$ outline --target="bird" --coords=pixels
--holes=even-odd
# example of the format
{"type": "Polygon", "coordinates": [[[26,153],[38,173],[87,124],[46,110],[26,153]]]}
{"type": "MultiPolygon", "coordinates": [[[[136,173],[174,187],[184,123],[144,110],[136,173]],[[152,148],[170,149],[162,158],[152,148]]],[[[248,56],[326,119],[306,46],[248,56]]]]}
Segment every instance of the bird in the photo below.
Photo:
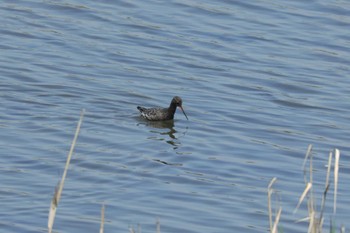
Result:
{"type": "Polygon", "coordinates": [[[147,108],[139,106],[137,106],[137,108],[140,112],[142,117],[150,121],[160,121],[173,120],[177,107],[179,107],[182,111],[188,121],[188,118],[182,106],[182,100],[179,96],[175,96],[172,100],[169,107],[167,108],[147,108]]]}

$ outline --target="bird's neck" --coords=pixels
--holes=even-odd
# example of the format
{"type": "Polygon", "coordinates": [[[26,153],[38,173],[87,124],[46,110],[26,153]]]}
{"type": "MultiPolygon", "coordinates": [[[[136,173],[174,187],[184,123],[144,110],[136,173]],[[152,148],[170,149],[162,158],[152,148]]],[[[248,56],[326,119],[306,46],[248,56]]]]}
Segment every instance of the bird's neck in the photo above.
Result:
{"type": "Polygon", "coordinates": [[[171,103],[168,109],[168,112],[173,115],[176,111],[177,106],[175,105],[177,104],[171,103]]]}

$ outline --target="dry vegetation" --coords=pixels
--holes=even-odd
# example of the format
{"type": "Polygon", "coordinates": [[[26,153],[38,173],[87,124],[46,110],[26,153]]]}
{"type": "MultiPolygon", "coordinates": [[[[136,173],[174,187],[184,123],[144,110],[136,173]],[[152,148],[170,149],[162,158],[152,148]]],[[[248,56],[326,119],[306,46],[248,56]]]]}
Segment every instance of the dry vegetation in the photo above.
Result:
{"type": "Polygon", "coordinates": [[[52,231],[58,205],[60,200],[64,185],[65,180],[70,162],[76,143],[79,134],[85,111],[84,108],[81,112],[80,119],[77,126],[75,134],[67,159],[64,171],[61,180],[56,187],[54,195],[52,199],[51,204],[48,220],[48,232],[51,233],[52,231]]]}
{"type": "MultiPolygon", "coordinates": [[[[339,160],[340,156],[340,151],[336,149],[330,152],[329,155],[325,185],[321,203],[319,211],[316,211],[316,203],[313,191],[313,168],[312,145],[309,145],[305,158],[303,165],[304,175],[304,181],[306,186],[303,192],[300,197],[297,205],[295,211],[296,212],[299,208],[302,202],[306,199],[307,201],[308,216],[304,218],[297,221],[298,222],[305,221],[309,222],[308,233],[321,233],[323,228],[324,219],[323,214],[324,216],[326,198],[330,187],[330,179],[331,169],[333,166],[334,187],[333,185],[334,191],[333,216],[335,216],[336,212],[337,191],[338,183],[339,160]],[[306,166],[308,161],[309,167],[306,166]],[[332,163],[334,156],[334,164],[332,163]]],[[[271,233],[279,233],[278,226],[282,211],[282,207],[279,206],[277,210],[273,221],[272,204],[271,200],[272,196],[275,192],[272,187],[278,178],[274,177],[270,182],[268,186],[268,201],[269,223],[271,233]]],[[[330,232],[334,232],[336,231],[334,226],[331,226],[330,232]]],[[[345,232],[344,227],[340,227],[340,232],[345,232]]],[[[331,223],[333,222],[331,218],[331,223]]]]}

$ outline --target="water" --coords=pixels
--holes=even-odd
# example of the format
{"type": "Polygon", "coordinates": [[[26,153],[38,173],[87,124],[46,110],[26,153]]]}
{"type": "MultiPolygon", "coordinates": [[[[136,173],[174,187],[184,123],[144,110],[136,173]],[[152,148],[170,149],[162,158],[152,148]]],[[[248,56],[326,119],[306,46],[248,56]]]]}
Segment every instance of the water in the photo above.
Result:
{"type": "MultiPolygon", "coordinates": [[[[260,1],[252,3],[223,1],[214,3],[210,1],[102,1],[88,2],[75,0],[57,1],[11,1],[0,2],[1,25],[0,29],[1,49],[0,65],[1,77],[0,153],[1,197],[0,225],[3,232],[46,232],[48,210],[55,187],[61,176],[81,109],[85,107],[86,113],[59,206],[54,227],[56,232],[98,232],[101,203],[106,205],[106,232],[127,232],[129,227],[140,224],[143,232],[155,232],[155,222],[159,217],[162,232],[266,232],[268,228],[266,187],[273,177],[279,178],[276,185],[283,210],[281,224],[284,232],[306,232],[307,224],[293,222],[307,215],[305,203],[294,216],[293,211],[304,187],[301,167],[308,143],[315,146],[315,189],[319,201],[323,190],[328,152],[335,147],[341,150],[340,179],[336,220],[338,225],[347,223],[349,200],[349,146],[348,139],[350,114],[349,45],[350,4],[346,1],[282,1],[275,3],[260,1]],[[174,95],[182,96],[189,122],[179,111],[171,124],[148,123],[138,117],[136,106],[167,106],[174,95]]],[[[326,224],[332,211],[332,193],[330,192],[326,224]]]]}

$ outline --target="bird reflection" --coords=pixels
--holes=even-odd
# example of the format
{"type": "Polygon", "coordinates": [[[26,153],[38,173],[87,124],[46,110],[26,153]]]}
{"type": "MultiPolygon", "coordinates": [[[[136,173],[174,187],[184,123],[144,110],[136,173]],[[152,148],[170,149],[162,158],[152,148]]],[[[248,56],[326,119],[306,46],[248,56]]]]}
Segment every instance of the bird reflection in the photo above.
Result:
{"type": "Polygon", "coordinates": [[[175,150],[179,148],[181,144],[178,140],[176,136],[177,130],[176,132],[175,127],[174,120],[170,120],[166,121],[145,121],[144,124],[152,128],[150,131],[151,133],[161,135],[161,138],[157,137],[152,137],[152,139],[160,140],[164,140],[175,150]]]}
{"type": "MultiPolygon", "coordinates": [[[[164,141],[169,145],[170,145],[173,150],[178,150],[181,146],[181,140],[178,139],[179,136],[182,137],[180,136],[186,133],[183,133],[179,135],[178,134],[179,132],[175,130],[175,125],[174,120],[170,120],[166,121],[143,121],[139,124],[145,125],[149,127],[149,131],[153,135],[147,138],[150,139],[158,141],[164,141]]],[[[164,159],[153,159],[153,161],[166,165],[173,166],[182,166],[182,164],[180,163],[174,163],[163,160],[164,159]]],[[[180,153],[181,152],[176,152],[176,154],[180,153]]]]}
{"type": "Polygon", "coordinates": [[[175,135],[176,131],[174,128],[174,121],[172,120],[168,120],[170,121],[150,121],[146,122],[146,125],[156,129],[167,129],[167,131],[165,132],[160,132],[153,130],[151,130],[151,132],[158,133],[161,135],[169,135],[170,138],[175,139],[176,139],[175,135]]]}

